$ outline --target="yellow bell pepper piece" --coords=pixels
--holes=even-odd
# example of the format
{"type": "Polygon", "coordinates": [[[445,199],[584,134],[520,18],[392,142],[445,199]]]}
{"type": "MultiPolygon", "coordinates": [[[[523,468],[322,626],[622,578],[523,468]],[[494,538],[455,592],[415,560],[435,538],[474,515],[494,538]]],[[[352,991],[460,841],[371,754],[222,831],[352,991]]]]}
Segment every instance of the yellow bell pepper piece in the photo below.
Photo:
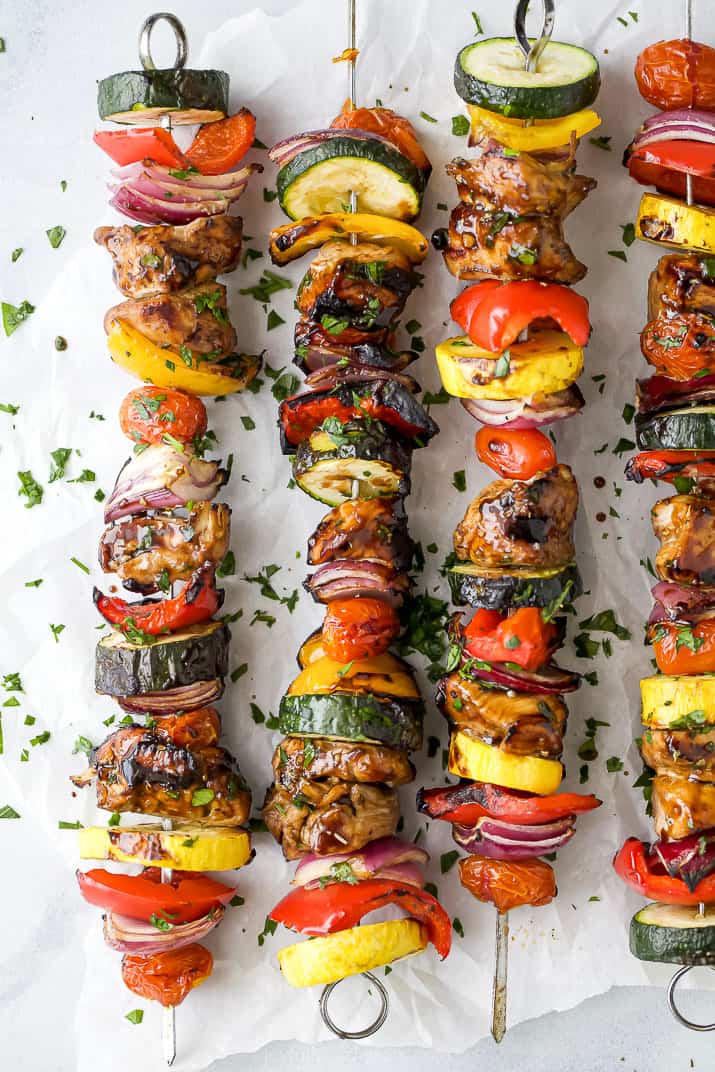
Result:
{"type": "Polygon", "coordinates": [[[252,856],[250,834],[244,830],[228,828],[207,828],[189,824],[177,824],[172,831],[166,831],[158,824],[144,824],[130,827],[87,827],[79,831],[80,859],[113,860],[123,863],[165,867],[189,871],[217,871],[238,869],[249,862],[252,856]]]}
{"type": "Polygon", "coordinates": [[[208,361],[197,362],[195,357],[190,368],[176,351],[158,346],[122,320],[113,320],[110,325],[108,336],[108,348],[115,363],[141,380],[160,387],[177,388],[197,396],[221,396],[240,391],[252,381],[260,368],[261,358],[241,354],[235,367],[221,365],[208,361]]]}
{"type": "Polygon", "coordinates": [[[355,660],[345,665],[324,655],[308,663],[288,689],[288,695],[308,695],[338,691],[369,691],[376,694],[388,695],[408,699],[419,699],[420,695],[414,680],[401,661],[388,653],[363,660],[355,660]]]}
{"type": "Polygon", "coordinates": [[[303,643],[298,653],[297,660],[302,669],[321,658],[325,657],[326,654],[323,642],[321,629],[309,635],[303,643]]]}
{"type": "Polygon", "coordinates": [[[689,205],[678,199],[657,194],[645,193],[642,197],[635,226],[636,237],[656,243],[676,248],[683,248],[710,254],[715,253],[715,210],[701,205],[689,205]]]}
{"type": "Polygon", "coordinates": [[[393,921],[362,925],[322,937],[317,937],[282,948],[277,954],[281,970],[288,983],[294,987],[307,987],[315,985],[324,985],[389,964],[400,958],[423,952],[427,944],[426,930],[416,921],[409,918],[393,921]]]}
{"type": "Polygon", "coordinates": [[[655,675],[641,680],[642,722],[647,726],[657,728],[669,728],[675,723],[681,724],[684,729],[697,729],[701,724],[703,732],[708,732],[715,723],[715,674],[681,676],[655,675]]]}
{"type": "Polygon", "coordinates": [[[524,120],[509,118],[474,105],[467,105],[471,123],[469,144],[473,145],[484,137],[494,138],[514,151],[537,152],[566,145],[570,142],[572,131],[579,139],[600,125],[601,120],[597,113],[590,109],[585,109],[557,119],[545,120],[535,119],[531,125],[526,126],[524,120]]]}
{"type": "Polygon", "coordinates": [[[571,385],[581,373],[583,366],[583,351],[563,331],[534,331],[527,341],[515,343],[500,356],[474,345],[467,336],[452,337],[439,344],[436,349],[436,358],[443,386],[448,393],[461,398],[505,400],[529,397],[540,392],[546,394],[558,392],[571,385]],[[471,383],[471,376],[476,374],[468,362],[476,360],[497,361],[496,375],[486,383],[471,383]]]}
{"type": "Polygon", "coordinates": [[[563,768],[559,761],[508,753],[461,732],[455,732],[451,738],[448,765],[449,773],[476,781],[488,782],[511,788],[547,796],[557,791],[563,776],[563,768]]]}
{"type": "Polygon", "coordinates": [[[427,255],[429,244],[427,240],[417,229],[402,221],[375,214],[358,212],[354,214],[344,213],[329,213],[305,218],[276,228],[270,233],[269,250],[272,261],[279,265],[284,265],[331,240],[346,238],[351,235],[357,235],[358,241],[365,241],[394,247],[404,254],[415,264],[421,263],[427,255]]]}

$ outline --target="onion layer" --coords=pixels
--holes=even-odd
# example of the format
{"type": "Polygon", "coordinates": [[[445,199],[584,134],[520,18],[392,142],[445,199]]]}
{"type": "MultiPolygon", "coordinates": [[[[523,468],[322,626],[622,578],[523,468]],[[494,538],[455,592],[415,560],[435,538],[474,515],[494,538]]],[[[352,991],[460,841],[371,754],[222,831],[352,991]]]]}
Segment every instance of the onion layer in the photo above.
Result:
{"type": "Polygon", "coordinates": [[[224,906],[217,906],[208,914],[192,922],[175,924],[159,919],[157,925],[116,913],[110,912],[103,917],[103,933],[106,944],[119,952],[146,955],[177,949],[200,940],[218,925],[224,917],[225,910],[224,906]]]}
{"type": "Polygon", "coordinates": [[[327,878],[334,879],[340,876],[335,874],[336,865],[348,865],[354,878],[359,880],[373,878],[394,878],[399,881],[411,882],[416,885],[424,885],[418,869],[429,861],[429,854],[412,843],[407,843],[396,837],[384,837],[371,842],[358,853],[341,853],[324,856],[308,854],[302,858],[297,867],[292,881],[294,885],[303,886],[327,878]]]}
{"type": "Polygon", "coordinates": [[[453,837],[456,843],[469,852],[494,859],[515,861],[533,858],[556,851],[569,841],[575,832],[575,815],[551,823],[535,825],[521,825],[484,817],[473,826],[453,825],[453,837]]]}
{"type": "Polygon", "coordinates": [[[106,504],[104,515],[105,522],[110,522],[124,516],[144,514],[151,510],[171,509],[192,502],[210,501],[225,482],[228,473],[219,467],[219,462],[200,459],[191,454],[181,453],[166,445],[152,445],[128,460],[120,471],[114,488],[106,504]]]}
{"type": "Polygon", "coordinates": [[[547,395],[505,401],[461,399],[462,405],[473,418],[486,425],[515,429],[532,428],[550,424],[556,421],[569,418],[582,410],[586,402],[579,388],[574,384],[565,390],[547,395]]]}

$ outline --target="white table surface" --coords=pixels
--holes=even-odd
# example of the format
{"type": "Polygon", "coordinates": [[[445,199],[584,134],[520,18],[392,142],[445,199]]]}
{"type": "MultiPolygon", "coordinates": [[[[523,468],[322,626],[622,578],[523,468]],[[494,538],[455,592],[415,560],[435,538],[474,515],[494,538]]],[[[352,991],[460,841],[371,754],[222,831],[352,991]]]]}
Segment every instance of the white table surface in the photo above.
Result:
{"type": "MultiPolygon", "coordinates": [[[[18,301],[27,294],[39,301],[55,269],[49,256],[24,258],[13,267],[12,292],[4,293],[11,249],[45,242],[43,230],[61,218],[69,233],[86,232],[102,211],[105,191],[82,166],[94,121],[94,80],[100,73],[126,67],[137,29],[151,7],[146,0],[54,0],[6,0],[0,11],[0,36],[6,40],[6,53],[0,56],[0,126],[2,161],[0,178],[0,297],[18,301]],[[58,193],[61,178],[69,182],[67,194],[58,193]]],[[[10,955],[0,943],[0,1069],[39,1072],[74,1072],[75,1062],[72,1023],[79,978],[77,950],[82,934],[66,931],[61,892],[66,879],[65,864],[42,830],[29,816],[20,822],[2,823],[3,879],[0,883],[0,935],[13,933],[10,955]],[[40,983],[23,970],[28,949],[20,937],[29,926],[23,898],[23,883],[43,883],[47,890],[44,951],[52,966],[40,983]],[[3,1013],[12,997],[13,1017],[3,1013]]],[[[489,1038],[461,1056],[439,1055],[443,1072],[514,1070],[527,1072],[601,1072],[622,1069],[632,1072],[685,1072],[690,1069],[713,1070],[713,1036],[685,1031],[668,1016],[662,992],[652,988],[616,988],[566,1013],[545,1016],[513,1028],[498,1049],[489,1038]]],[[[381,1049],[338,1042],[312,1047],[287,1043],[274,1043],[255,1054],[237,1056],[211,1065],[212,1072],[257,1072],[282,1066],[298,1072],[310,1068],[351,1070],[368,1061],[375,1072],[433,1068],[434,1056],[420,1049],[381,1049]]],[[[199,6],[180,0],[170,7],[186,24],[195,40],[227,18],[252,6],[244,0],[216,0],[199,6]]],[[[692,991],[685,999],[694,1019],[713,1020],[712,995],[692,991]]],[[[262,6],[269,12],[281,12],[288,0],[268,0],[262,6]]],[[[527,985],[527,981],[512,978],[511,986],[527,985]]]]}

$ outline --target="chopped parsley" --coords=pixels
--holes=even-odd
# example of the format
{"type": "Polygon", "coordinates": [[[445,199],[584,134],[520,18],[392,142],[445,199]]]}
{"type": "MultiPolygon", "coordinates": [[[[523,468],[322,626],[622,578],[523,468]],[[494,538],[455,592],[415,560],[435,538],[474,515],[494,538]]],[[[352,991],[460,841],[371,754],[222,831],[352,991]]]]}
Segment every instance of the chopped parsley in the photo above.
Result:
{"type": "Polygon", "coordinates": [[[52,249],[56,249],[60,246],[66,235],[66,231],[64,227],[57,225],[47,230],[46,233],[52,249]]]}
{"type": "Polygon", "coordinates": [[[459,114],[452,117],[451,124],[452,134],[455,136],[463,136],[469,133],[470,125],[468,118],[464,114],[459,114]]]}
{"type": "Polygon", "coordinates": [[[18,494],[27,498],[25,505],[28,509],[40,504],[43,498],[43,488],[34,478],[31,471],[20,471],[17,473],[20,483],[20,487],[18,494]]]}
{"type": "Polygon", "coordinates": [[[35,310],[35,306],[25,300],[17,307],[9,303],[1,302],[1,308],[3,325],[6,336],[9,337],[16,331],[20,324],[26,320],[35,310]]]}

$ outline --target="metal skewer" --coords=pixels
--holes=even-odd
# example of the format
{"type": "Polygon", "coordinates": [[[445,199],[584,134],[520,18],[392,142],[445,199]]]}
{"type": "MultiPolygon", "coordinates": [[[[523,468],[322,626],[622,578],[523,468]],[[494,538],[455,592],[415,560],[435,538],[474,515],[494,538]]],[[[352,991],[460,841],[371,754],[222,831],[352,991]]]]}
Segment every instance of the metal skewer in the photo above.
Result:
{"type": "MultiPolygon", "coordinates": [[[[684,0],[684,38],[688,40],[692,38],[692,0],[684,0]]],[[[686,173],[686,202],[689,206],[693,204],[693,178],[690,173],[686,173]]]]}
{"type": "MultiPolygon", "coordinates": [[[[356,107],[356,43],[357,39],[356,22],[356,0],[348,0],[347,8],[348,14],[348,36],[350,55],[350,59],[348,63],[348,104],[351,111],[356,107]]],[[[349,195],[350,212],[353,214],[357,212],[358,204],[357,192],[350,190],[349,195]]],[[[351,487],[351,498],[358,498],[360,491],[360,483],[359,479],[353,479],[351,487]]],[[[352,246],[357,246],[358,240],[358,233],[354,230],[350,235],[350,242],[352,246]]]]}
{"type": "MultiPolygon", "coordinates": [[[[176,1033],[175,1010],[174,1005],[163,1008],[162,1031],[162,1043],[164,1059],[168,1067],[173,1065],[176,1055],[176,1033]]],[[[173,877],[173,869],[161,867],[161,884],[171,884],[173,877]]],[[[174,828],[171,819],[162,819],[162,826],[165,831],[170,831],[174,828]]]]}

